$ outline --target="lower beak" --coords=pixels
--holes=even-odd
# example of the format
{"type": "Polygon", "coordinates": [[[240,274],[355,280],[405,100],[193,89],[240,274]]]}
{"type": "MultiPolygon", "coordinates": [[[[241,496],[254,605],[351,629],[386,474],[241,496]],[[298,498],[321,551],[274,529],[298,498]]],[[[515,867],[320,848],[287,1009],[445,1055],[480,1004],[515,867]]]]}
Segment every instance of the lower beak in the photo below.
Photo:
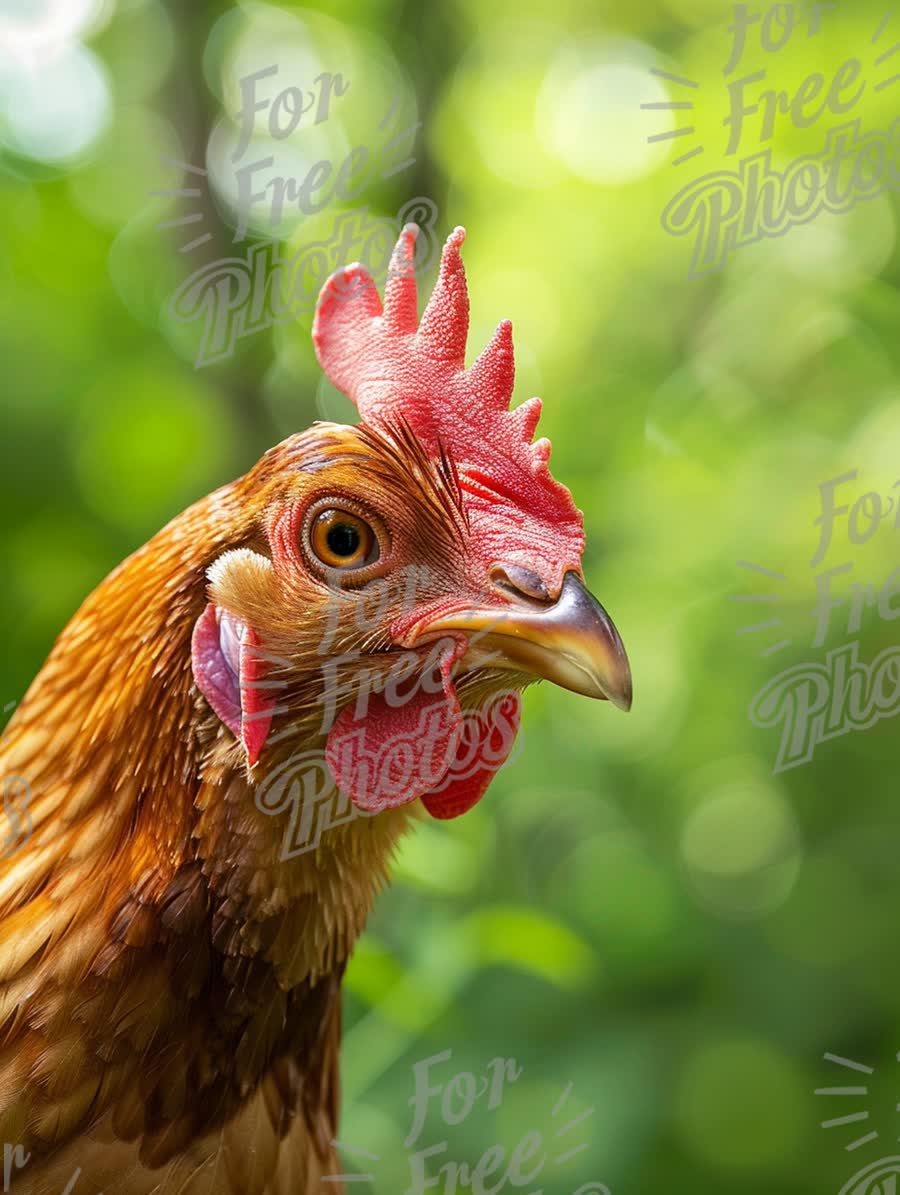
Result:
{"type": "Polygon", "coordinates": [[[632,687],[630,668],[623,643],[609,615],[573,571],[566,574],[558,601],[551,605],[516,605],[475,608],[442,616],[419,629],[417,636],[455,630],[471,636],[465,662],[469,666],[485,666],[528,673],[585,696],[608,700],[624,711],[631,709],[632,687]]]}

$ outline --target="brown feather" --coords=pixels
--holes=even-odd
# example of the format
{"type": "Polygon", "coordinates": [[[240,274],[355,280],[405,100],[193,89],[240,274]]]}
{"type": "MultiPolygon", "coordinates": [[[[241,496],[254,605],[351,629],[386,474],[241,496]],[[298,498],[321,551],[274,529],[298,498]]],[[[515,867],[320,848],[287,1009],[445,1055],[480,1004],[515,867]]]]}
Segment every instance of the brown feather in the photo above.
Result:
{"type": "MultiPolygon", "coordinates": [[[[25,776],[33,790],[31,840],[0,866],[0,1117],[6,1141],[20,1142],[33,1157],[11,1189],[32,1195],[57,1195],[80,1166],[77,1195],[303,1195],[340,1170],[332,1143],[337,1127],[341,976],[410,817],[405,808],[333,828],[317,849],[289,860],[281,857],[289,812],[270,815],[256,807],[256,786],[300,748],[321,745],[321,620],[310,616],[311,595],[261,561],[275,510],[315,490],[369,487],[406,527],[417,556],[440,579],[462,577],[466,526],[458,478],[445,453],[434,463],[403,424],[387,434],[321,425],[272,449],[249,474],[191,507],[109,575],[67,625],[0,741],[0,774],[25,776]],[[253,625],[263,627],[282,712],[273,721],[271,748],[251,776],[242,750],[193,686],[191,633],[211,594],[253,625]],[[208,571],[224,552],[252,549],[231,568],[208,571]]],[[[384,636],[348,624],[336,653],[350,645],[370,653],[371,667],[387,669],[392,659],[384,636]]]]}

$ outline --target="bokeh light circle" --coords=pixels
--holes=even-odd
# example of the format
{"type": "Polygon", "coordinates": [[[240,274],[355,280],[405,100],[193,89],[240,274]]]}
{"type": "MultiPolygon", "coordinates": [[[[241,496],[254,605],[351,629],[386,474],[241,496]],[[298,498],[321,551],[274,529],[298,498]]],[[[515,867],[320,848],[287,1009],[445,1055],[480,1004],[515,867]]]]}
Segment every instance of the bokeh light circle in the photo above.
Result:
{"type": "Polygon", "coordinates": [[[683,1142],[696,1157],[720,1170],[734,1172],[756,1172],[784,1162],[797,1150],[804,1132],[803,1118],[810,1095],[802,1077],[788,1058],[762,1038],[736,1037],[702,1044],[688,1059],[681,1074],[675,1097],[675,1114],[683,1142]]]}
{"type": "Polygon", "coordinates": [[[764,914],[781,905],[788,897],[795,883],[801,860],[799,832],[790,807],[775,789],[764,781],[739,780],[716,791],[701,801],[690,813],[684,825],[681,838],[682,859],[695,893],[708,909],[728,918],[750,918],[764,914]]]}
{"type": "Polygon", "coordinates": [[[2,90],[2,114],[4,118],[4,139],[11,149],[27,157],[50,162],[65,162],[81,155],[105,130],[111,117],[112,103],[105,69],[96,55],[84,46],[76,43],[65,45],[51,58],[42,58],[40,64],[7,69],[2,90]]]}
{"type": "Polygon", "coordinates": [[[670,98],[662,82],[647,69],[653,52],[641,43],[623,39],[613,39],[592,49],[562,52],[551,68],[540,93],[536,111],[537,130],[546,149],[558,157],[573,174],[589,182],[601,184],[621,184],[640,178],[652,170],[670,153],[666,142],[647,141],[649,137],[668,131],[673,125],[672,113],[664,109],[647,109],[641,105],[666,103],[670,98]]]}

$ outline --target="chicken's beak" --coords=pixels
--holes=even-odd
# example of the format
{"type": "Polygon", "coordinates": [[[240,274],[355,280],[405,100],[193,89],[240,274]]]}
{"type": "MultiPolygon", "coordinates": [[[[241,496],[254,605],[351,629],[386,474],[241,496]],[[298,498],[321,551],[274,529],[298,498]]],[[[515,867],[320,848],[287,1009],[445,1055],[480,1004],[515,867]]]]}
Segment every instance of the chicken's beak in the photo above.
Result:
{"type": "Polygon", "coordinates": [[[505,607],[489,606],[472,608],[442,616],[419,629],[419,635],[459,630],[469,636],[469,648],[463,661],[464,666],[485,666],[529,673],[586,696],[609,700],[622,710],[629,710],[632,703],[632,679],[624,645],[609,615],[574,572],[568,572],[558,598],[553,604],[517,603],[505,607]]]}

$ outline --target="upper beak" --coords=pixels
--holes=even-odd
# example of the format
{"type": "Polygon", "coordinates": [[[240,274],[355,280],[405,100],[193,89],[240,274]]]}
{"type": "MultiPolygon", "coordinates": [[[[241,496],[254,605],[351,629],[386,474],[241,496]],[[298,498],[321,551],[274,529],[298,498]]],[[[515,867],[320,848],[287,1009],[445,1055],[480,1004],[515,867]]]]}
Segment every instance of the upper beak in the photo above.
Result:
{"type": "Polygon", "coordinates": [[[465,663],[525,672],[551,681],[578,694],[611,701],[620,709],[628,711],[632,703],[632,680],[625,648],[611,618],[574,572],[567,572],[558,600],[554,604],[516,603],[504,608],[493,606],[477,607],[443,616],[417,629],[419,635],[454,630],[471,635],[465,663]]]}

